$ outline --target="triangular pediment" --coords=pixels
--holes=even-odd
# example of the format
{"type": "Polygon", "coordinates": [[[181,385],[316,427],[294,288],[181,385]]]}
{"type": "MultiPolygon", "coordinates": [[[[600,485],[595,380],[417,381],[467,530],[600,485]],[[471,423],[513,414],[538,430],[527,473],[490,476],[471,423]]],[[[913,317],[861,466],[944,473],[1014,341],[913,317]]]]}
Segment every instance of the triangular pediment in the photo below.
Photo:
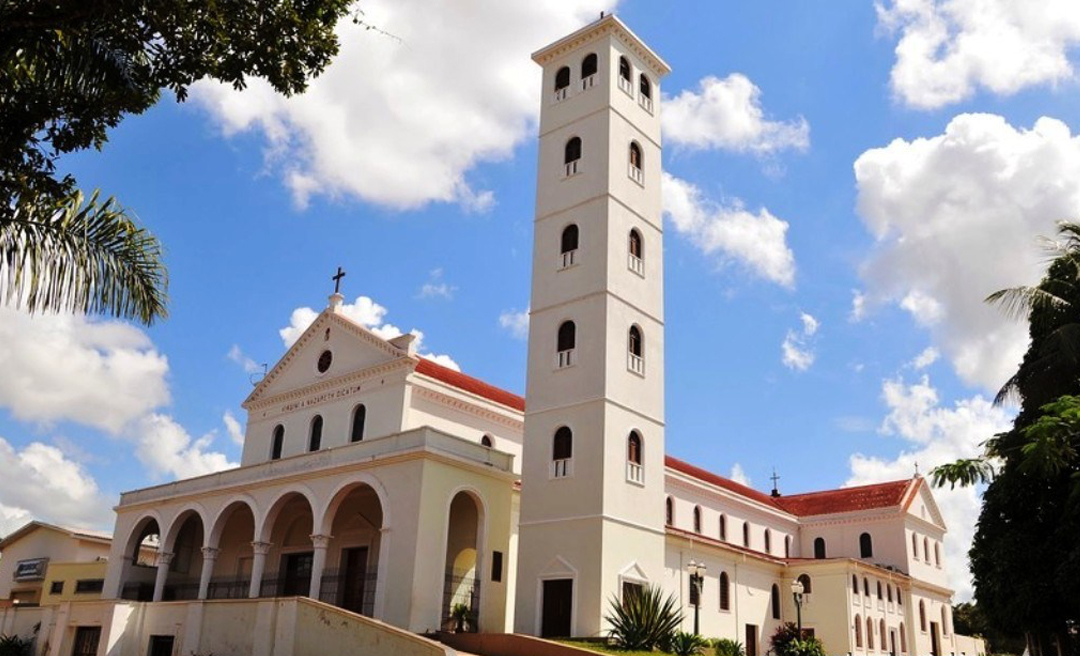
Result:
{"type": "Polygon", "coordinates": [[[911,515],[936,525],[943,529],[947,529],[943,516],[930,488],[924,479],[919,479],[914,489],[910,494],[910,499],[907,504],[907,512],[911,515]]]}
{"type": "Polygon", "coordinates": [[[555,556],[539,574],[540,578],[551,578],[564,576],[571,578],[575,577],[577,573],[577,569],[566,560],[560,556],[555,556]]]}
{"type": "Polygon", "coordinates": [[[363,326],[340,314],[327,309],[323,311],[259,383],[244,402],[244,407],[263,399],[394,361],[408,356],[407,349],[398,347],[379,337],[363,326]],[[320,359],[326,351],[330,353],[328,369],[319,372],[320,359]]]}

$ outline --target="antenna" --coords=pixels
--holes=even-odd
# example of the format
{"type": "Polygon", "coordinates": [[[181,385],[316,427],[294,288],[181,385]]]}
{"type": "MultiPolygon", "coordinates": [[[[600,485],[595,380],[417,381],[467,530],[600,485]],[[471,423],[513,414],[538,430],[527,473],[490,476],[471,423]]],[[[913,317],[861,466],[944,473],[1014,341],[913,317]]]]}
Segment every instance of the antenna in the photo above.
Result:
{"type": "Polygon", "coordinates": [[[249,376],[249,380],[253,386],[257,386],[266,376],[268,371],[268,363],[261,363],[262,372],[255,372],[249,376]]]}

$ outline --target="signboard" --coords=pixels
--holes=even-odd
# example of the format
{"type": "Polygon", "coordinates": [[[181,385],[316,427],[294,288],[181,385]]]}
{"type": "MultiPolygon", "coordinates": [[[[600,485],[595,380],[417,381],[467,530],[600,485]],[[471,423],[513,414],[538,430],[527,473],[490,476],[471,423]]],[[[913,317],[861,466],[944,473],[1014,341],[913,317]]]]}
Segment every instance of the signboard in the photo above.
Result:
{"type": "Polygon", "coordinates": [[[48,558],[40,558],[17,561],[14,576],[14,581],[23,581],[40,580],[44,579],[48,558]]]}

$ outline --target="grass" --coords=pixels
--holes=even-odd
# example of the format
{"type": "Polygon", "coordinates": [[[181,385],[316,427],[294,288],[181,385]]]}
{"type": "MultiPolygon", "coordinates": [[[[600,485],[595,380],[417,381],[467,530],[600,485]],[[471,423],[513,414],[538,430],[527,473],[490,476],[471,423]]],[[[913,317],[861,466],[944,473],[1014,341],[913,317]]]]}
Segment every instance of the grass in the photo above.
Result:
{"type": "Polygon", "coordinates": [[[601,643],[588,641],[560,640],[558,641],[566,645],[601,654],[616,654],[622,656],[660,656],[660,652],[644,651],[625,651],[614,647],[606,646],[601,643]]]}

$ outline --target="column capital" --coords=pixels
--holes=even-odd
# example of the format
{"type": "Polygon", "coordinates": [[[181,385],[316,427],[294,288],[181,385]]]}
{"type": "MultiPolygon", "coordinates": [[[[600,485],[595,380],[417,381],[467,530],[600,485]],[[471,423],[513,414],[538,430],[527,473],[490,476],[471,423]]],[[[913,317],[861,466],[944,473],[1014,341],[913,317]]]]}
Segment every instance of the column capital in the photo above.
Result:
{"type": "Polygon", "coordinates": [[[175,555],[174,553],[168,552],[158,552],[157,557],[157,564],[159,567],[163,565],[167,567],[170,565],[175,555]]]}
{"type": "Polygon", "coordinates": [[[321,534],[316,534],[310,536],[314,549],[328,549],[329,543],[333,536],[321,534]]]}
{"type": "Polygon", "coordinates": [[[268,542],[255,541],[251,543],[255,555],[267,555],[273,545],[268,542]]]}
{"type": "Polygon", "coordinates": [[[215,560],[219,556],[220,552],[220,548],[210,547],[203,547],[201,550],[204,560],[215,560]]]}

